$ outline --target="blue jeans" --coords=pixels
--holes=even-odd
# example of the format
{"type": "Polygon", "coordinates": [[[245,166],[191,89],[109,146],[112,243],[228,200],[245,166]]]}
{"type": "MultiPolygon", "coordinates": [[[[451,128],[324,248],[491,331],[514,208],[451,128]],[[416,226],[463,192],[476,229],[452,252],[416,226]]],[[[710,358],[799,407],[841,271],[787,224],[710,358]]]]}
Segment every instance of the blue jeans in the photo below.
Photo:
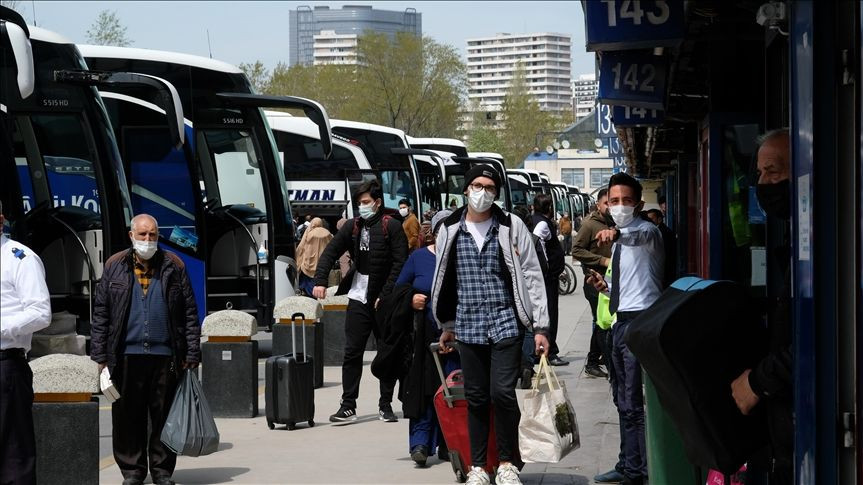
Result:
{"type": "Polygon", "coordinates": [[[641,367],[635,356],[631,352],[626,345],[623,338],[626,330],[631,320],[623,319],[618,313],[618,320],[612,328],[613,345],[612,350],[612,358],[615,375],[615,384],[617,391],[617,402],[620,419],[621,435],[624,452],[624,475],[629,478],[647,477],[647,459],[644,429],[644,410],[641,367]]]}
{"type": "MultiPolygon", "coordinates": [[[[409,451],[419,445],[427,446],[429,455],[436,453],[437,447],[443,442],[443,437],[436,414],[434,406],[433,400],[428,403],[424,417],[417,419],[411,418],[409,421],[409,451]]],[[[460,365],[456,354],[441,355],[444,374],[446,377],[454,370],[458,369],[460,365]]]]}

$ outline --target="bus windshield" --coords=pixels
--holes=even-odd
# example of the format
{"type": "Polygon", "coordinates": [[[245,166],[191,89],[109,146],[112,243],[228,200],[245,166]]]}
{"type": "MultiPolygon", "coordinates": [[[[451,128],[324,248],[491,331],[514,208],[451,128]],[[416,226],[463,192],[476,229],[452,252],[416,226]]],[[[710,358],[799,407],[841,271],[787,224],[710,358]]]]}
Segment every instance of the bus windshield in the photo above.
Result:
{"type": "Polygon", "coordinates": [[[221,206],[243,205],[256,210],[261,221],[266,219],[266,205],[264,197],[264,190],[254,142],[248,131],[232,129],[205,129],[199,131],[199,135],[210,159],[214,163],[219,192],[217,196],[221,206]]]}

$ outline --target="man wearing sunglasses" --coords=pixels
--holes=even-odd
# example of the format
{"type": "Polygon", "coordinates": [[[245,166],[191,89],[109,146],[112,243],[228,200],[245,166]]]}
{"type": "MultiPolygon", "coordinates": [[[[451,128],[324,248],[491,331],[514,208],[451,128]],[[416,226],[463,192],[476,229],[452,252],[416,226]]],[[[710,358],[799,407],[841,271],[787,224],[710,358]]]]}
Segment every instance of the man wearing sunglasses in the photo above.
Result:
{"type": "Polygon", "coordinates": [[[522,220],[503,211],[494,203],[500,191],[501,175],[490,165],[476,165],[466,172],[464,192],[469,203],[445,219],[436,239],[437,256],[432,293],[432,311],[443,333],[440,338],[442,353],[450,352],[452,342],[457,345],[461,361],[468,409],[468,429],[470,438],[472,467],[467,478],[468,485],[488,485],[491,479],[485,471],[489,429],[489,405],[494,405],[497,446],[500,460],[496,478],[497,485],[519,485],[518,469],[512,462],[518,459],[517,437],[520,414],[514,391],[520,370],[522,342],[526,328],[533,328],[536,353],[548,353],[549,318],[543,276],[530,232],[522,220]]]}

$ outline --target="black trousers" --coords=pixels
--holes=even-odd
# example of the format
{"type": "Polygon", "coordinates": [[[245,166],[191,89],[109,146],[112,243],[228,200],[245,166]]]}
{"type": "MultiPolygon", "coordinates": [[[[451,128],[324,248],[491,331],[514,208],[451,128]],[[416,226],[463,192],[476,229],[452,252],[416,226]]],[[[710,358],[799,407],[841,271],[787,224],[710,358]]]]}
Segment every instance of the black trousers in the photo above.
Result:
{"type": "MultiPolygon", "coordinates": [[[[355,409],[359,391],[362,374],[364,350],[370,334],[374,334],[377,339],[378,335],[374,311],[372,303],[364,304],[354,300],[349,300],[346,316],[345,327],[345,350],[342,371],[343,394],[341,400],[342,405],[355,409]]],[[[396,380],[380,380],[379,406],[389,405],[392,401],[396,380]]]]}
{"type": "Polygon", "coordinates": [[[124,477],[144,480],[149,470],[154,480],[161,477],[169,477],[173,474],[176,463],[176,455],[161,443],[160,436],[173,400],[177,385],[177,378],[171,357],[147,355],[126,355],[124,359],[124,365],[120,389],[121,398],[114,402],[112,406],[113,445],[114,457],[124,477]]]}
{"type": "Polygon", "coordinates": [[[520,368],[523,336],[518,336],[485,345],[458,343],[458,349],[463,373],[465,394],[468,406],[468,429],[470,440],[472,466],[483,467],[487,464],[487,456],[490,412],[489,405],[493,403],[495,416],[494,421],[498,452],[500,461],[512,462],[516,459],[518,450],[518,428],[520,416],[515,390],[520,368]]]}
{"type": "Polygon", "coordinates": [[[559,348],[557,344],[557,337],[559,325],[559,302],[558,279],[545,281],[549,319],[549,358],[559,355],[559,348]]]}
{"type": "Polygon", "coordinates": [[[592,326],[591,338],[586,365],[588,367],[597,367],[600,363],[600,357],[607,367],[611,360],[611,347],[607,344],[608,336],[608,331],[600,329],[596,324],[597,319],[598,293],[596,289],[590,285],[584,285],[584,294],[591,307],[593,325],[592,326]]]}
{"type": "Polygon", "coordinates": [[[32,373],[22,351],[20,356],[11,357],[0,360],[0,485],[12,484],[19,485],[36,483],[35,463],[36,459],[36,451],[32,412],[33,400],[32,373]]]}

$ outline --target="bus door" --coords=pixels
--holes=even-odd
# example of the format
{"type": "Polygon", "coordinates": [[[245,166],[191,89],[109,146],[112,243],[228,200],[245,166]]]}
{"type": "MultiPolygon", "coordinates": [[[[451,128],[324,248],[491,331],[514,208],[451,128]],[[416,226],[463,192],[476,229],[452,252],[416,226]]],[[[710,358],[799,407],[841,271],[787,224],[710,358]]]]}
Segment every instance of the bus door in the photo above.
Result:
{"type": "Polygon", "coordinates": [[[392,148],[394,154],[410,156],[419,179],[420,193],[420,204],[416,207],[417,217],[421,220],[424,213],[430,210],[437,211],[441,210],[445,201],[446,189],[444,185],[446,174],[444,157],[437,152],[421,149],[414,149],[392,148]]]}
{"type": "Polygon", "coordinates": [[[264,96],[242,93],[218,93],[210,106],[197,107],[195,114],[195,146],[205,197],[203,204],[207,217],[208,311],[235,308],[255,314],[261,327],[272,324],[272,312],[275,302],[295,294],[297,272],[293,252],[294,235],[284,175],[272,134],[261,111],[261,107],[302,109],[320,128],[322,149],[327,158],[333,150],[329,122],[325,109],[317,103],[303,98],[264,96]]]}

